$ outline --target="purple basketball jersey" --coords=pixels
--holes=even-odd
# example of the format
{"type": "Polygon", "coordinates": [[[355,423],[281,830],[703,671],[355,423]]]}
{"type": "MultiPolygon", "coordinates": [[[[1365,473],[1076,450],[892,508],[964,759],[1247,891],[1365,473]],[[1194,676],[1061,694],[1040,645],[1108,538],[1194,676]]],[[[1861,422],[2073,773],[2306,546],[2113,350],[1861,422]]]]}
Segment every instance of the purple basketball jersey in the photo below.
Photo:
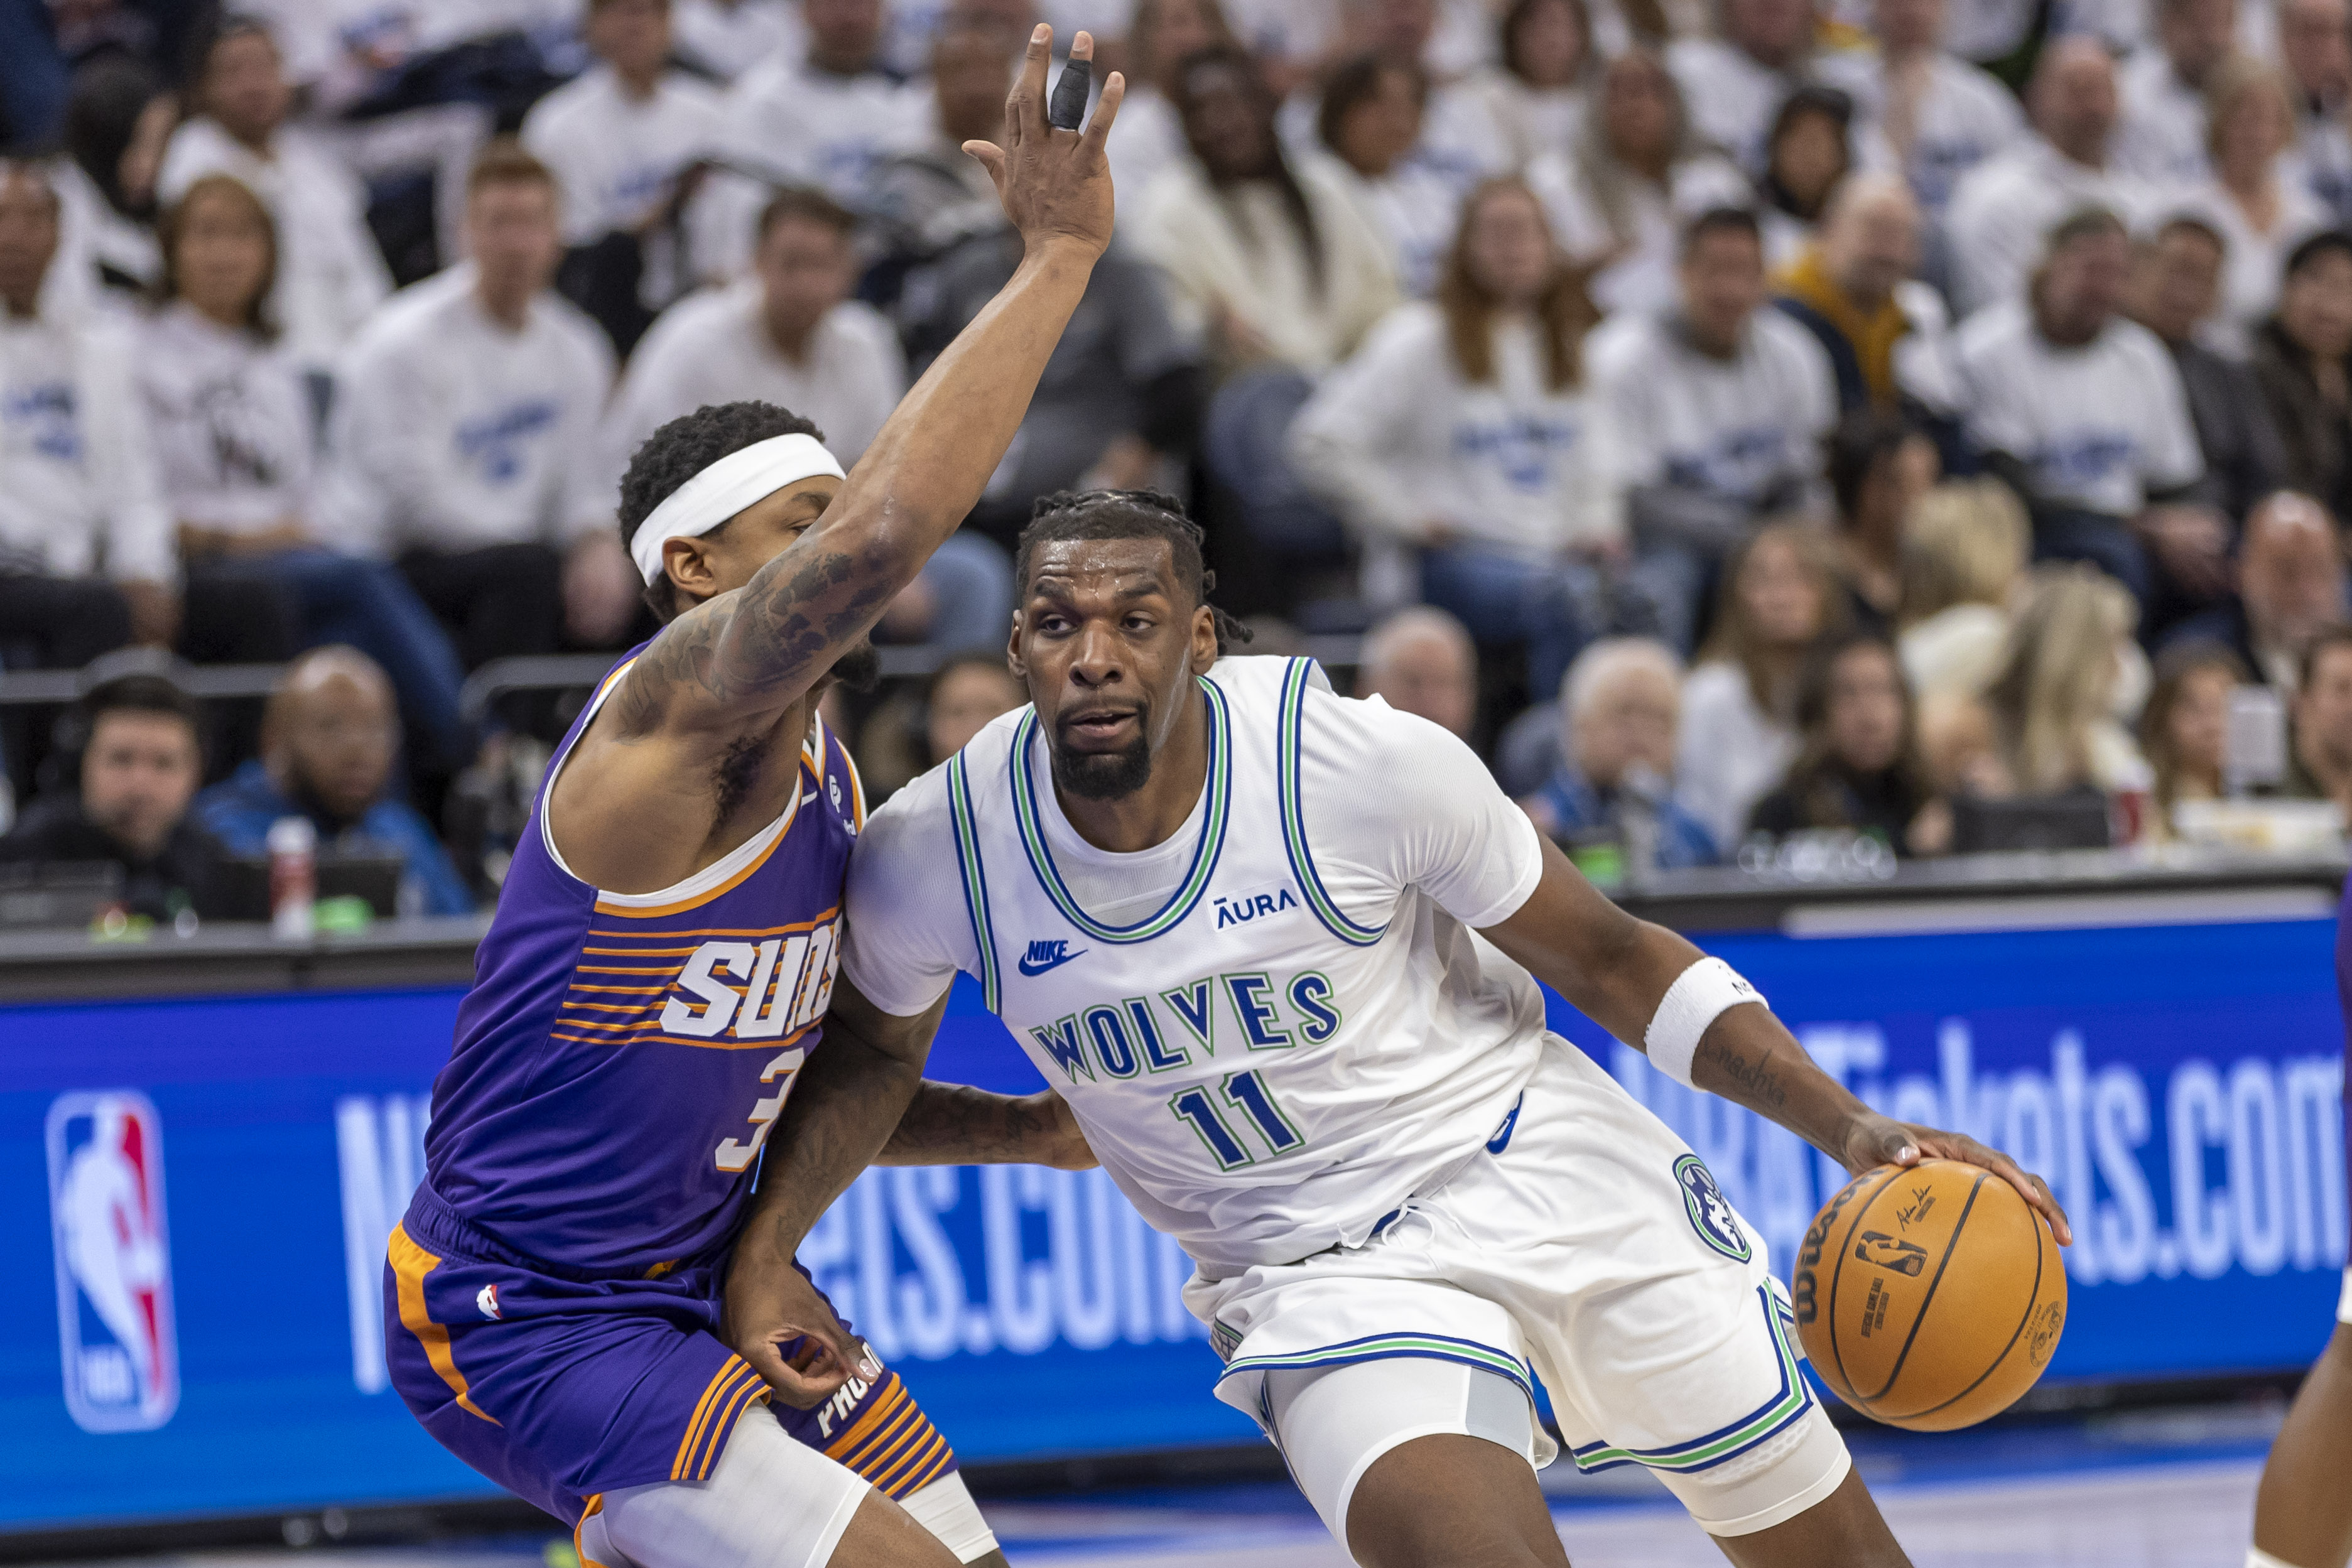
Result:
{"type": "Polygon", "coordinates": [[[652,1278],[719,1257],[731,1241],[796,1072],[817,1044],[835,974],[845,865],[865,810],[855,769],[843,745],[820,726],[803,755],[796,794],[778,820],[720,862],[663,894],[604,894],[574,877],[562,862],[545,821],[551,785],[579,737],[625,675],[639,649],[609,674],[555,755],[478,956],[478,978],[459,1011],[453,1057],[434,1085],[425,1186],[447,1212],[519,1255],[603,1278],[652,1278]]]}

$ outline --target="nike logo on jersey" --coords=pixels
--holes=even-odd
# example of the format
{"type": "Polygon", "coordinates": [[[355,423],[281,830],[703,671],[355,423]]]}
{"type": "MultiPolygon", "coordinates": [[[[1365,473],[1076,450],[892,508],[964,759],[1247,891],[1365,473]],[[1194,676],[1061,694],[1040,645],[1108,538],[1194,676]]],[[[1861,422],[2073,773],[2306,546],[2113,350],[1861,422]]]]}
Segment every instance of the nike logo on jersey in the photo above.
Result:
{"type": "Polygon", "coordinates": [[[1020,973],[1026,977],[1036,977],[1083,956],[1090,950],[1069,951],[1068,940],[1042,940],[1030,942],[1026,954],[1017,962],[1020,973]]]}

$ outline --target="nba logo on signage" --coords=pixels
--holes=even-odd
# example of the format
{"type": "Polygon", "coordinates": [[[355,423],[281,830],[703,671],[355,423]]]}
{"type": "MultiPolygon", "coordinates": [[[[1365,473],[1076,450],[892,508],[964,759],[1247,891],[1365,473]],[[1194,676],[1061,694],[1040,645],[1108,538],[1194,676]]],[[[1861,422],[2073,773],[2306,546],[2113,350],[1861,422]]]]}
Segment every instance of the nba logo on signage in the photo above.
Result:
{"type": "Polygon", "coordinates": [[[60,1096],[48,1110],[46,1130],[65,1398],[76,1425],[93,1433],[153,1429],[170,1420],[179,1393],[159,1118],[151,1102],[134,1091],[75,1092],[60,1096]]]}

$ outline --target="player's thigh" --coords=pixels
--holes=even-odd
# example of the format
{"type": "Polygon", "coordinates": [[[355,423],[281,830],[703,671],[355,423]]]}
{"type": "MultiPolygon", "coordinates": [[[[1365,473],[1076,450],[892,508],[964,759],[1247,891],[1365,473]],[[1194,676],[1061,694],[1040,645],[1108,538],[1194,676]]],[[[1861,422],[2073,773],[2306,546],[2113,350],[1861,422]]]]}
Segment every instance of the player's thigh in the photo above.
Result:
{"type": "Polygon", "coordinates": [[[1269,1372],[1265,1394],[1276,1434],[1296,1480],[1328,1527],[1358,1561],[1376,1568],[1423,1568],[1452,1563],[1565,1564],[1532,1466],[1540,1443],[1529,1398],[1519,1385],[1492,1371],[1429,1357],[1392,1357],[1335,1366],[1269,1372]]]}
{"type": "Polygon", "coordinates": [[[794,1439],[756,1406],[740,1419],[710,1478],[702,1483],[659,1482],[607,1492],[582,1524],[577,1541],[585,1568],[957,1568],[957,1557],[930,1531],[857,1474],[794,1439]]]}
{"type": "Polygon", "coordinates": [[[1804,1511],[1776,1525],[1744,1535],[1716,1537],[1717,1545],[1738,1568],[1814,1568],[1831,1563],[1844,1568],[1910,1568],[1909,1562],[1881,1515],[1859,1472],[1849,1469],[1836,1490],[1804,1511]]]}

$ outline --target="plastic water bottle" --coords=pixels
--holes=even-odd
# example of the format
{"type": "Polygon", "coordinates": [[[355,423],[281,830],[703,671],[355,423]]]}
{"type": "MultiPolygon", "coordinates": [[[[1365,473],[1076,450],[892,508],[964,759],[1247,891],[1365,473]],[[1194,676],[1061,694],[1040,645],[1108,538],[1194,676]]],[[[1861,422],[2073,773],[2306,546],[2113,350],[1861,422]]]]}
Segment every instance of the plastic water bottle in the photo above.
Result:
{"type": "Polygon", "coordinates": [[[267,836],[273,934],[280,939],[307,940],[313,935],[313,915],[316,888],[316,831],[307,817],[287,816],[273,822],[267,836]]]}

